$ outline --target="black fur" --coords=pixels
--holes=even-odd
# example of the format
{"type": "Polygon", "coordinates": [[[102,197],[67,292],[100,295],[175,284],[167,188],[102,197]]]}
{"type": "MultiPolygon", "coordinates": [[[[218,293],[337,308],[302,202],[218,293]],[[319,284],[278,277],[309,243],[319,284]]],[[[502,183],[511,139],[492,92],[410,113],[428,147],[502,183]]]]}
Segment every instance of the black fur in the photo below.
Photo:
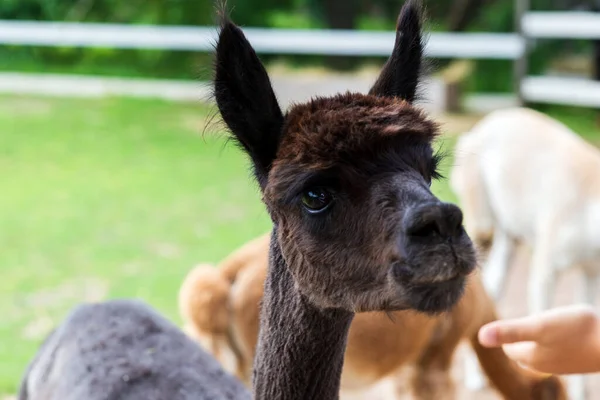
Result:
{"type": "Polygon", "coordinates": [[[412,103],[415,99],[423,62],[424,41],[421,32],[421,6],[417,0],[409,0],[402,9],[398,19],[395,45],[392,53],[385,65],[381,74],[368,94],[387,97],[397,97],[412,103]]]}
{"type": "Polygon", "coordinates": [[[276,228],[271,237],[269,268],[265,286],[260,324],[260,331],[253,371],[254,398],[264,400],[305,400],[309,399],[327,400],[339,398],[340,380],[348,332],[354,313],[339,309],[320,309],[313,304],[294,287],[294,281],[283,258],[276,228]]]}
{"type": "Polygon", "coordinates": [[[256,177],[260,185],[264,187],[270,166],[276,155],[279,138],[284,121],[284,117],[278,103],[266,71],[255,52],[239,27],[227,19],[223,18],[216,51],[216,59],[214,89],[214,93],[221,116],[233,134],[236,140],[250,156],[253,162],[256,177]]]}

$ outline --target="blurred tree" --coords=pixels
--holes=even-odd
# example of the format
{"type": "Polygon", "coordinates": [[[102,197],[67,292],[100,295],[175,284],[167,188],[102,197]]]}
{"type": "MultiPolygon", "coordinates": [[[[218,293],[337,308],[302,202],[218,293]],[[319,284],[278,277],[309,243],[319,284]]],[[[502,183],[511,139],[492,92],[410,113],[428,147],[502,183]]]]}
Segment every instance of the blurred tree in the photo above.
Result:
{"type": "Polygon", "coordinates": [[[38,19],[37,17],[43,14],[43,4],[37,0],[3,0],[0,4],[0,16],[4,19],[38,19]]]}
{"type": "Polygon", "coordinates": [[[322,0],[323,5],[324,17],[328,27],[332,29],[354,29],[356,25],[356,22],[359,10],[359,4],[357,0],[322,0]]]}
{"type": "Polygon", "coordinates": [[[447,21],[447,28],[451,31],[464,31],[479,14],[479,12],[484,5],[490,2],[485,0],[454,0],[450,9],[447,21]]]}
{"type": "MultiPolygon", "coordinates": [[[[322,13],[327,27],[331,29],[355,29],[359,10],[359,5],[358,0],[322,0],[322,13]]],[[[335,69],[343,69],[341,70],[352,68],[356,63],[356,58],[354,57],[334,56],[336,57],[327,57],[326,62],[329,67],[335,69]]]]}
{"type": "MultiPolygon", "coordinates": [[[[593,61],[594,69],[593,74],[594,74],[593,78],[598,81],[600,81],[600,40],[593,40],[593,61]]],[[[600,13],[600,0],[592,0],[591,9],[597,13],[600,13]]]]}
{"type": "MultiPolygon", "coordinates": [[[[112,0],[1,0],[0,5],[0,18],[11,19],[92,21],[128,23],[150,23],[203,25],[212,23],[216,1],[212,0],[130,0],[126,1],[112,0]]],[[[227,4],[238,22],[244,25],[263,26],[268,22],[269,14],[278,10],[291,10],[302,0],[228,0],[227,4]]]]}

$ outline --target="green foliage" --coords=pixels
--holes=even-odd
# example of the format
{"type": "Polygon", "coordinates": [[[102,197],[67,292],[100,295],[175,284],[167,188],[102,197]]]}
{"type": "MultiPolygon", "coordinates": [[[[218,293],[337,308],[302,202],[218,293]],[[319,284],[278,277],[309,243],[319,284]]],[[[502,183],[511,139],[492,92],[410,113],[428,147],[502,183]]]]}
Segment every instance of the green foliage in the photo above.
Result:
{"type": "Polygon", "coordinates": [[[309,13],[305,12],[274,11],[270,13],[266,25],[270,27],[277,28],[311,29],[319,29],[324,28],[323,24],[318,20],[312,17],[309,13]]]}
{"type": "Polygon", "coordinates": [[[363,15],[358,18],[357,25],[357,29],[363,30],[382,31],[393,31],[395,28],[395,21],[389,18],[385,18],[381,16],[377,16],[363,15]]]}
{"type": "MultiPolygon", "coordinates": [[[[210,65],[210,55],[176,51],[125,50],[88,48],[58,48],[2,46],[0,50],[0,70],[53,71],[86,73],[108,75],[115,73],[124,76],[143,76],[192,79],[210,65]]],[[[206,26],[214,24],[215,1],[211,0],[47,0],[5,0],[0,3],[0,18],[5,19],[60,21],[103,22],[139,24],[206,26]]],[[[267,26],[275,21],[281,23],[276,16],[291,6],[292,0],[230,0],[226,3],[237,23],[247,26],[267,26]]]]}

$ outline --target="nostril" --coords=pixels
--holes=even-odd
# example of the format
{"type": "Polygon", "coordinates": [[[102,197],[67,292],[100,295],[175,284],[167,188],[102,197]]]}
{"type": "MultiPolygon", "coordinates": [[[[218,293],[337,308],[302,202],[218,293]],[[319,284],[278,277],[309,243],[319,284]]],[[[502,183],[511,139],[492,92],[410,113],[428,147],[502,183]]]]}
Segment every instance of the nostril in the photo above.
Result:
{"type": "Polygon", "coordinates": [[[442,217],[442,210],[439,203],[428,203],[414,209],[410,210],[405,221],[405,233],[409,236],[415,238],[429,238],[440,234],[442,229],[440,225],[442,217]]]}
{"type": "Polygon", "coordinates": [[[438,225],[433,219],[429,221],[425,221],[420,224],[411,226],[407,231],[408,235],[415,237],[426,238],[440,233],[438,225]]]}
{"type": "Polygon", "coordinates": [[[450,203],[439,203],[427,204],[415,209],[413,209],[406,220],[405,231],[408,236],[415,238],[428,239],[437,237],[447,239],[461,235],[463,231],[462,225],[463,221],[463,214],[459,207],[450,203]]]}
{"type": "Polygon", "coordinates": [[[463,221],[463,214],[460,208],[455,205],[451,204],[446,204],[445,209],[445,216],[446,222],[448,229],[447,236],[453,236],[462,233],[463,229],[462,225],[463,221]]]}

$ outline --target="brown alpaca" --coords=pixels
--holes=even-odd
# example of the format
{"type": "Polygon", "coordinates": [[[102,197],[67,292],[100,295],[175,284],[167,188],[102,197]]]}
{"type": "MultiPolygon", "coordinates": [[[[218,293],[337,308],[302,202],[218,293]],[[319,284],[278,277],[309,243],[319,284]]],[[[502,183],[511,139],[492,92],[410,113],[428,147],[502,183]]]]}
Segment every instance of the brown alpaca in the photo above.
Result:
{"type": "MultiPolygon", "coordinates": [[[[432,316],[411,311],[397,311],[386,314],[375,312],[356,314],[349,332],[342,376],[341,392],[365,389],[384,377],[398,374],[403,366],[413,366],[410,387],[413,394],[419,399],[450,399],[455,397],[450,372],[452,359],[459,342],[464,339],[469,340],[491,382],[506,399],[564,399],[564,393],[547,393],[534,391],[543,378],[522,370],[507,358],[501,350],[482,348],[477,341],[477,331],[482,325],[496,319],[495,306],[484,290],[479,275],[471,275],[464,297],[449,313],[432,316]]],[[[259,326],[259,304],[262,298],[268,263],[269,235],[264,235],[247,243],[225,258],[217,268],[210,265],[197,266],[185,278],[179,294],[179,305],[187,330],[214,354],[224,367],[249,385],[259,326]]]]}
{"type": "MultiPolygon", "coordinates": [[[[216,48],[215,98],[220,113],[232,136],[249,157],[273,226],[269,247],[269,259],[260,314],[260,326],[253,365],[252,390],[254,399],[312,399],[329,400],[338,398],[345,348],[351,323],[356,312],[414,310],[434,314],[451,309],[462,297],[467,279],[476,267],[474,247],[462,226],[462,212],[454,205],[440,202],[430,191],[431,180],[436,177],[437,157],[433,155],[432,142],[438,132],[437,125],[412,104],[415,97],[422,60],[423,47],[419,6],[409,0],[400,13],[395,46],[389,59],[369,94],[347,93],[294,105],[284,114],[280,108],[263,65],[240,29],[228,20],[223,23],[216,48]]],[[[538,387],[553,391],[561,390],[555,381],[548,380],[538,387]]]]}

